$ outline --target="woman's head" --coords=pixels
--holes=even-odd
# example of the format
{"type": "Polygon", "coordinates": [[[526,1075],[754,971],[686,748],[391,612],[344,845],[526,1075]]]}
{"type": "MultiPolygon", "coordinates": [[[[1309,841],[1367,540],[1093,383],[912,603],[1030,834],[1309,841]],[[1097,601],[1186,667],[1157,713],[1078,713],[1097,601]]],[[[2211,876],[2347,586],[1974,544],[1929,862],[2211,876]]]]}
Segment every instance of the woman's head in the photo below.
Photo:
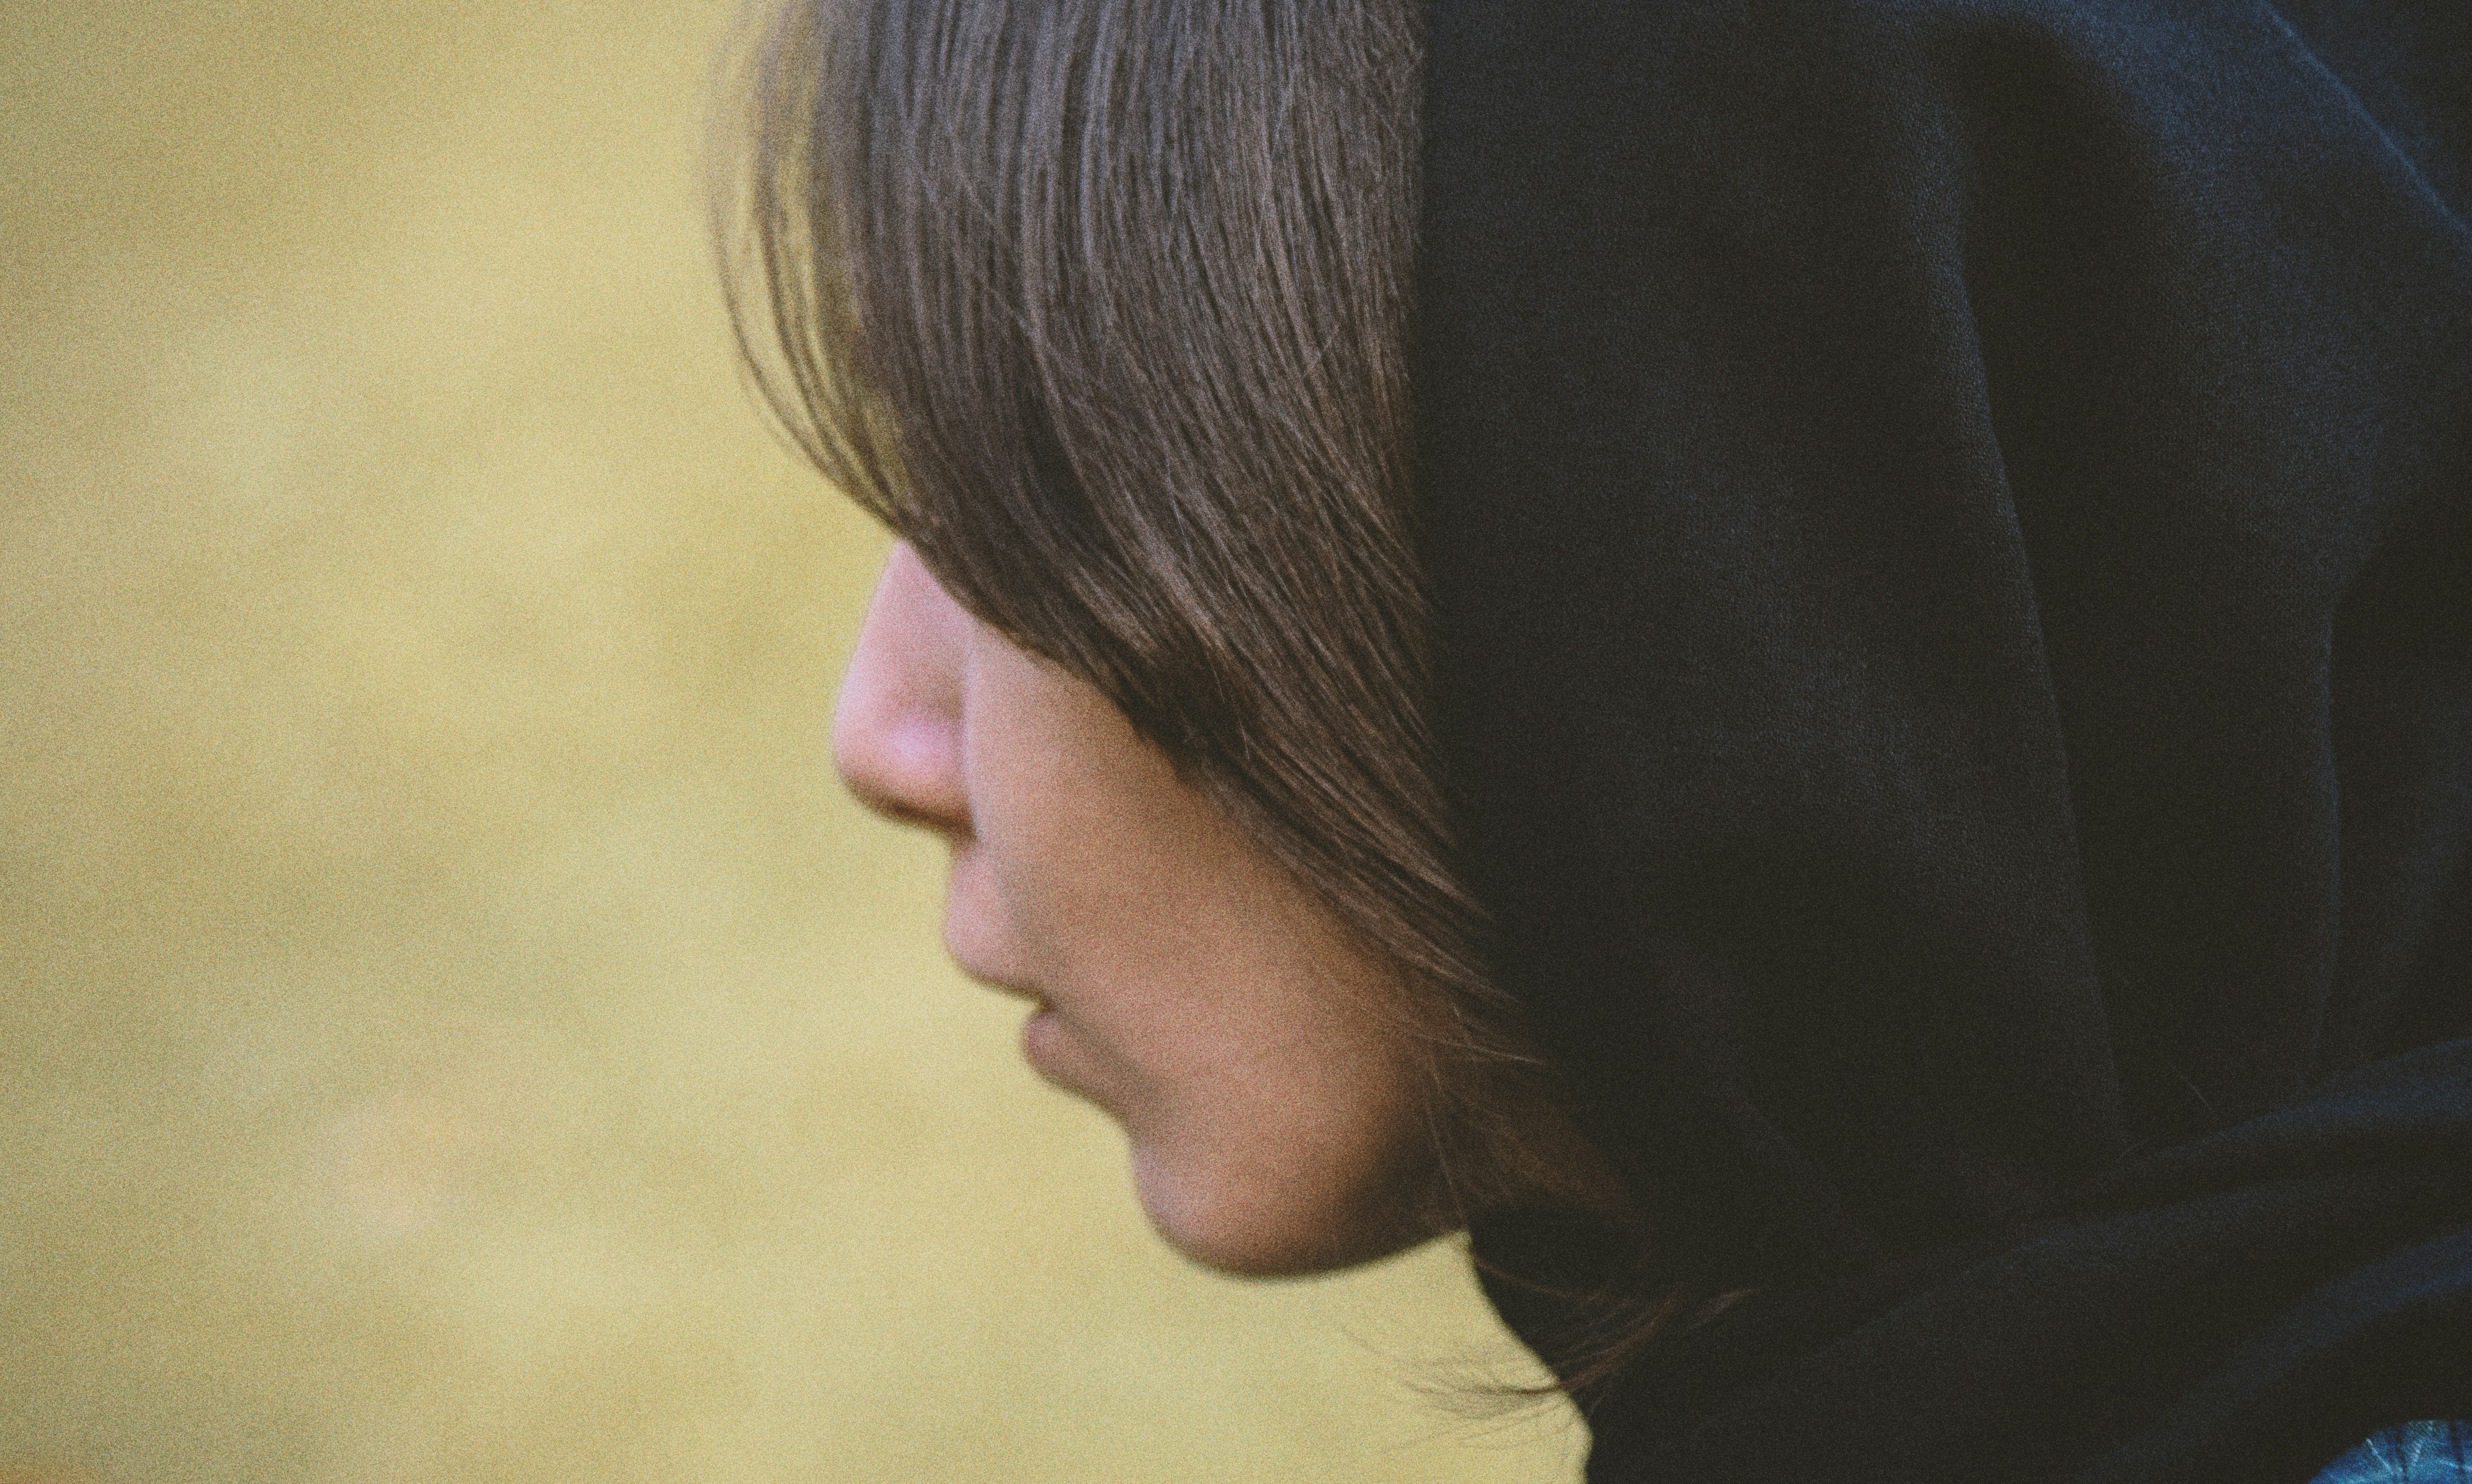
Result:
{"type": "Polygon", "coordinates": [[[1036,999],[1023,1047],[1042,1075],[1102,1107],[1127,1130],[1140,1197],[1163,1234],[1193,1257],[1234,1272],[1310,1272],[1377,1256],[1432,1233],[1440,1217],[1418,1048],[1365,1008],[1397,993],[1390,969],[1173,768],[1095,688],[1010,642],[949,597],[906,545],[895,547],[843,688],[835,729],[838,765],[855,792],[883,813],[939,831],[954,852],[944,937],[957,961],[976,977],[1036,999]]]}
{"type": "MultiPolygon", "coordinates": [[[[1191,6],[1164,0],[792,0],[755,49],[750,156],[725,207],[741,336],[775,413],[818,465],[904,539],[844,703],[841,751],[860,792],[957,840],[953,945],[966,966],[1053,1000],[1030,1035],[1051,1072],[1125,1117],[1140,1162],[1193,1141],[1146,1144],[1135,1046],[1080,1046],[1071,996],[1018,967],[1067,938],[1076,974],[1112,951],[1105,978],[1175,999],[1177,1023],[1239,1025],[1247,994],[1298,982],[1293,963],[1252,981],[1212,969],[1166,955],[1155,978],[1129,969],[1205,917],[1248,939],[1272,923],[1317,970],[1314,1042],[1366,1071],[1366,1136],[1415,1192],[1382,1189],[1387,1230],[1250,1255],[1222,1248],[1169,1209],[1200,1198],[1163,1164],[1142,1171],[1152,1212],[1186,1250],[1234,1267],[1324,1265],[1414,1238],[1527,1181],[1535,1138],[1512,1011],[1478,966],[1476,911],[1455,876],[1433,734],[1429,627],[1411,515],[1409,384],[1419,84],[1416,4],[1191,6]],[[983,693],[1013,723],[1043,716],[1058,729],[1019,753],[982,746],[983,693]],[[1034,802],[1040,850],[1007,855],[989,823],[1034,802]],[[930,784],[899,754],[948,718],[950,755],[930,784]],[[1227,872],[1224,898],[1177,892],[1177,873],[1206,857],[1227,872]],[[1078,792],[1102,776],[1130,791],[1112,802],[1078,792]],[[1096,862],[1096,841],[1135,847],[1096,862]]],[[[1303,1160],[1265,1101],[1309,1096],[1268,1072],[1210,1137],[1255,1136],[1254,1161],[1303,1160]]]]}

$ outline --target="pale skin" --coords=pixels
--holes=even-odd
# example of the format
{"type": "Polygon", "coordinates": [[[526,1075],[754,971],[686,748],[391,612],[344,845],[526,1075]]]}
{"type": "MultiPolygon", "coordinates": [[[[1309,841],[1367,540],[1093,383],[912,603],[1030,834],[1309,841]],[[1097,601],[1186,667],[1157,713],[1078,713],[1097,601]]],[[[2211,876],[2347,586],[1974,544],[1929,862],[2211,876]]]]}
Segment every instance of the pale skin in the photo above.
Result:
{"type": "Polygon", "coordinates": [[[1125,1129],[1139,1200],[1163,1237],[1193,1259],[1233,1273],[1311,1272],[1368,1259],[1432,1234],[1438,1172],[1427,1127],[1422,1059],[1374,1006],[1397,990],[1386,962],[1349,938],[1327,910],[1248,838],[1095,688],[1011,643],[950,598],[906,543],[893,547],[838,701],[835,759],[850,790],[876,811],[939,833],[953,852],[944,941],[971,976],[1036,1002],[1021,1037],[1026,1057],[1044,1078],[1102,1108],[1125,1129]]]}

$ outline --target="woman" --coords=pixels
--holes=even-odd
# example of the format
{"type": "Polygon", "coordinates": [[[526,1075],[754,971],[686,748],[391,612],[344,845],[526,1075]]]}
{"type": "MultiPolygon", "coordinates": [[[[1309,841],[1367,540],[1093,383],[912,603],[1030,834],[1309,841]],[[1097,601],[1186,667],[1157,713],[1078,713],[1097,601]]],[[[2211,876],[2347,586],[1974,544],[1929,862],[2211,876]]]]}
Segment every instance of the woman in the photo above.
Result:
{"type": "Polygon", "coordinates": [[[1824,4],[1210,5],[884,0],[784,16],[756,85],[740,323],[775,408],[820,464],[903,535],[842,703],[838,750],[861,795],[955,843],[949,942],[965,968],[1033,997],[1031,1060],[1125,1123],[1143,1202],[1170,1242],[1233,1271],[1300,1271],[1360,1259],[1467,1220],[1489,1293],[1589,1412],[1594,1479],[2305,1480],[2456,1437],[2429,1420],[2472,1415],[2472,573],[2464,408],[2472,405],[2472,23],[2450,5],[1824,4]]]}

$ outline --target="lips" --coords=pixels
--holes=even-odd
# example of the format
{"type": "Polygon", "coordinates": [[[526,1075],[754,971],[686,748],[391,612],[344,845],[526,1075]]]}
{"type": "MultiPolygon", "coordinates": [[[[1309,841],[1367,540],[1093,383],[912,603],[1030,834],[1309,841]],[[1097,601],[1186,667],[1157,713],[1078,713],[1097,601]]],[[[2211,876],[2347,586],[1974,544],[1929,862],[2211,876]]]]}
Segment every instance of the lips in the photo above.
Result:
{"type": "Polygon", "coordinates": [[[1121,1078],[1111,1072],[1107,1060],[1099,1050],[1080,1038],[1066,1018],[1042,999],[1022,1025],[1018,1039],[1024,1059],[1043,1081],[1122,1121],[1126,1111],[1119,1097],[1121,1078]]]}
{"type": "Polygon", "coordinates": [[[956,959],[959,968],[976,983],[1007,994],[1033,1001],[1043,1011],[1047,1005],[1046,997],[1039,992],[1032,988],[1001,979],[974,969],[971,965],[956,959]]]}
{"type": "Polygon", "coordinates": [[[948,921],[947,947],[956,965],[974,982],[1007,994],[1031,1001],[1034,1008],[1021,1029],[1021,1046],[1025,1058],[1042,1077],[1073,1091],[1077,1089],[1058,1074],[1066,1031],[1046,995],[1033,987],[1000,977],[955,945],[948,921]]]}
{"type": "Polygon", "coordinates": [[[1037,991],[1004,973],[1000,965],[989,960],[1000,957],[979,936],[966,931],[961,916],[948,910],[943,936],[947,953],[962,971],[975,982],[1009,994],[1044,1003],[1044,996],[1037,991]]]}
{"type": "Polygon", "coordinates": [[[1051,1081],[1058,1081],[1057,1068],[1061,1060],[1065,1030],[1055,1011],[1042,999],[1037,1002],[1038,1008],[1025,1019],[1020,1032],[1021,1045],[1024,1057],[1036,1071],[1051,1081]]]}
{"type": "Polygon", "coordinates": [[[1031,1002],[1031,1011],[1019,1030],[1019,1046],[1024,1059],[1042,1081],[1112,1113],[1116,1106],[1105,1090],[1121,1081],[1100,1043],[1094,1043],[1057,1008],[1044,988],[1033,983],[1032,966],[1020,952],[1005,914],[995,911],[986,878],[969,869],[976,857],[958,859],[949,887],[943,935],[947,952],[960,969],[977,984],[1031,1002]]]}

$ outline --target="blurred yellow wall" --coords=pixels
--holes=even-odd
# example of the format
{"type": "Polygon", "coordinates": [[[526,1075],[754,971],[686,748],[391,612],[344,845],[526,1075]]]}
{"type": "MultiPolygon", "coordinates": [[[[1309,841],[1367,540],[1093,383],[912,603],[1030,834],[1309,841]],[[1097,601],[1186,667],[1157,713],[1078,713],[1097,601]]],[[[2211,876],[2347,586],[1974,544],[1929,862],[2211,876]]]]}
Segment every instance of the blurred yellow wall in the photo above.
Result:
{"type": "Polygon", "coordinates": [[[1470,1424],[1419,1393],[1477,1376],[1528,1380],[1446,1243],[1336,1281],[1248,1285],[1193,1272],[1156,1246],[1131,1203],[1113,1129],[1033,1080],[1013,1051],[1017,1007],[961,982],[936,949],[939,852],[857,813],[828,777],[828,703],[882,540],[767,439],[735,382],[703,240],[698,164],[707,67],[729,19],[720,0],[112,0],[8,6],[0,59],[0,1479],[32,1481],[1549,1480],[1571,1478],[1580,1438],[1558,1405],[1470,1424]]]}

